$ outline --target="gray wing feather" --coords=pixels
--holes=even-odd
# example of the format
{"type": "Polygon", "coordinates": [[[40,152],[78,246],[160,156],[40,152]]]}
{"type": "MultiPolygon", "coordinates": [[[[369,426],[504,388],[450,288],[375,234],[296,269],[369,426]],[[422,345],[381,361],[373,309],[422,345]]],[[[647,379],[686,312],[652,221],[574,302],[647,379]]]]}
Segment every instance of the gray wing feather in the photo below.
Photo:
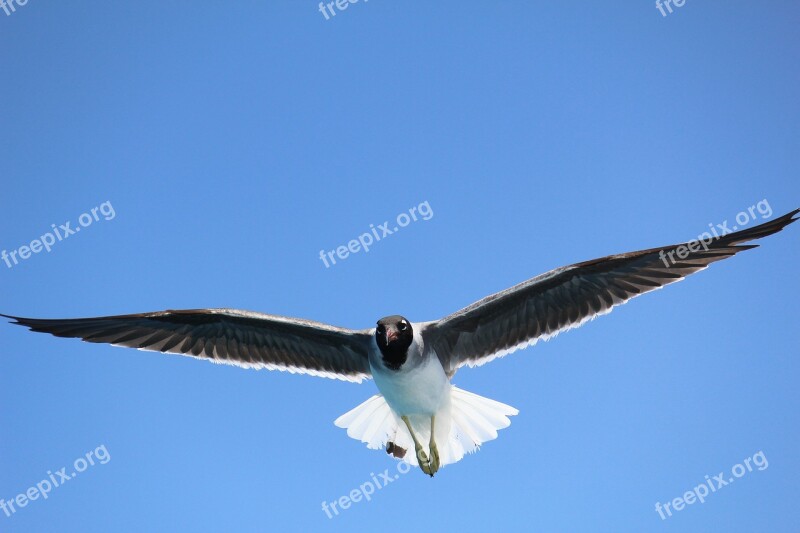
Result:
{"type": "Polygon", "coordinates": [[[2,315],[34,331],[48,333],[60,337],[72,337],[95,343],[104,343],[147,350],[179,354],[207,359],[213,362],[253,368],[266,368],[358,382],[371,376],[368,359],[371,330],[354,331],[311,321],[230,309],[199,309],[195,310],[172,310],[150,313],[75,319],[35,319],[2,315]]]}
{"type": "Polygon", "coordinates": [[[687,276],[706,268],[712,263],[732,256],[741,251],[758,246],[738,244],[776,233],[795,220],[799,209],[772,221],[752,228],[722,236],[705,246],[691,246],[697,251],[691,251],[686,243],[616,255],[558,268],[483,299],[438,321],[426,323],[421,332],[426,346],[435,351],[450,376],[462,365],[477,366],[582,324],[635,297],[683,279],[687,276]],[[684,245],[688,254],[681,258],[675,252],[684,245]],[[669,261],[670,251],[675,262],[669,261]]]}

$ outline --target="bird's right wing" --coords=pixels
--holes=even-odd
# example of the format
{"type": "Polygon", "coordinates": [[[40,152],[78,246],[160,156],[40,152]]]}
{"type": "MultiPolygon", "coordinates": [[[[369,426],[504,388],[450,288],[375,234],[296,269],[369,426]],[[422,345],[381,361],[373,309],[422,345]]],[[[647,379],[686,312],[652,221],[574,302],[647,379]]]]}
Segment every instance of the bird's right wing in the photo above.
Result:
{"type": "Polygon", "coordinates": [[[87,342],[104,343],[147,350],[181,354],[244,367],[274,369],[357,382],[371,376],[368,360],[368,352],[372,336],[372,330],[354,331],[305,320],[230,309],[199,309],[195,310],[175,310],[138,314],[74,319],[36,319],[2,315],[36,332],[49,333],[56,336],[80,338],[87,342]]]}
{"type": "Polygon", "coordinates": [[[426,347],[435,351],[450,376],[462,365],[478,366],[563,331],[580,325],[635,297],[680,280],[691,274],[707,268],[710,264],[757,246],[740,244],[778,232],[793,221],[799,209],[753,228],[727,234],[707,243],[698,241],[615,255],[558,268],[483,299],[441,320],[425,323],[422,334],[426,347]]]}

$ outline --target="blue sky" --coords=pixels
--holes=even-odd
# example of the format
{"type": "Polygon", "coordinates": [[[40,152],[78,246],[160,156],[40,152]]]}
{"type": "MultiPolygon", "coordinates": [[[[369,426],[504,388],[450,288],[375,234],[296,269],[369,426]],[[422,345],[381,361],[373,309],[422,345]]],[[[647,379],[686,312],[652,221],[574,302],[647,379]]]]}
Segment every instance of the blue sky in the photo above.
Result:
{"type": "MultiPolygon", "coordinates": [[[[30,0],[8,16],[0,10],[0,129],[0,249],[12,251],[107,201],[112,208],[75,234],[9,268],[0,262],[0,312],[36,317],[78,317],[180,308],[235,307],[364,328],[389,313],[429,321],[554,267],[596,257],[687,240],[766,199],[775,217],[800,206],[799,61],[797,2],[703,2],[691,0],[664,17],[651,2],[357,2],[327,21],[314,2],[77,3],[30,0]],[[433,214],[327,269],[318,256],[425,201],[433,214]]],[[[800,226],[795,225],[745,253],[551,341],[456,376],[458,386],[515,406],[521,412],[499,438],[431,479],[414,470],[329,520],[321,508],[395,465],[383,452],[369,451],[331,423],[375,392],[375,386],[225,367],[184,358],[59,339],[1,325],[0,497],[8,501],[89,452],[106,459],[8,517],[0,512],[0,531],[388,531],[425,530],[660,531],[796,531],[800,476],[797,299],[800,226]],[[654,509],[761,451],[769,463],[663,520],[654,509]]]]}

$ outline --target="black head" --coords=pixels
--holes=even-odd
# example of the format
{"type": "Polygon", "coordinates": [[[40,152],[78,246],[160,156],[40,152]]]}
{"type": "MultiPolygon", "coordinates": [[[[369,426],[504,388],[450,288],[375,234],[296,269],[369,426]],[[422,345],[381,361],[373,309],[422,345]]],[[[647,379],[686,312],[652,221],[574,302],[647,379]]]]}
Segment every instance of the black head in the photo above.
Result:
{"type": "Polygon", "coordinates": [[[375,334],[377,344],[381,352],[385,364],[389,369],[398,370],[406,360],[407,356],[407,351],[413,340],[413,329],[411,323],[404,317],[397,315],[386,317],[378,320],[375,334]]]}

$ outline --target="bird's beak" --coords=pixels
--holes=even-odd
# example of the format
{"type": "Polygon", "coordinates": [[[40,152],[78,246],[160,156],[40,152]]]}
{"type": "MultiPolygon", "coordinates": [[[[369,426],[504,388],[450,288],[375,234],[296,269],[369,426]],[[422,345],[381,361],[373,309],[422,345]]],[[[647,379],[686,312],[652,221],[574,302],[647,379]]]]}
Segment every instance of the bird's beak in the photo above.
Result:
{"type": "Polygon", "coordinates": [[[387,328],[385,335],[386,345],[390,344],[392,341],[397,339],[398,335],[397,331],[395,330],[389,329],[387,328]]]}

